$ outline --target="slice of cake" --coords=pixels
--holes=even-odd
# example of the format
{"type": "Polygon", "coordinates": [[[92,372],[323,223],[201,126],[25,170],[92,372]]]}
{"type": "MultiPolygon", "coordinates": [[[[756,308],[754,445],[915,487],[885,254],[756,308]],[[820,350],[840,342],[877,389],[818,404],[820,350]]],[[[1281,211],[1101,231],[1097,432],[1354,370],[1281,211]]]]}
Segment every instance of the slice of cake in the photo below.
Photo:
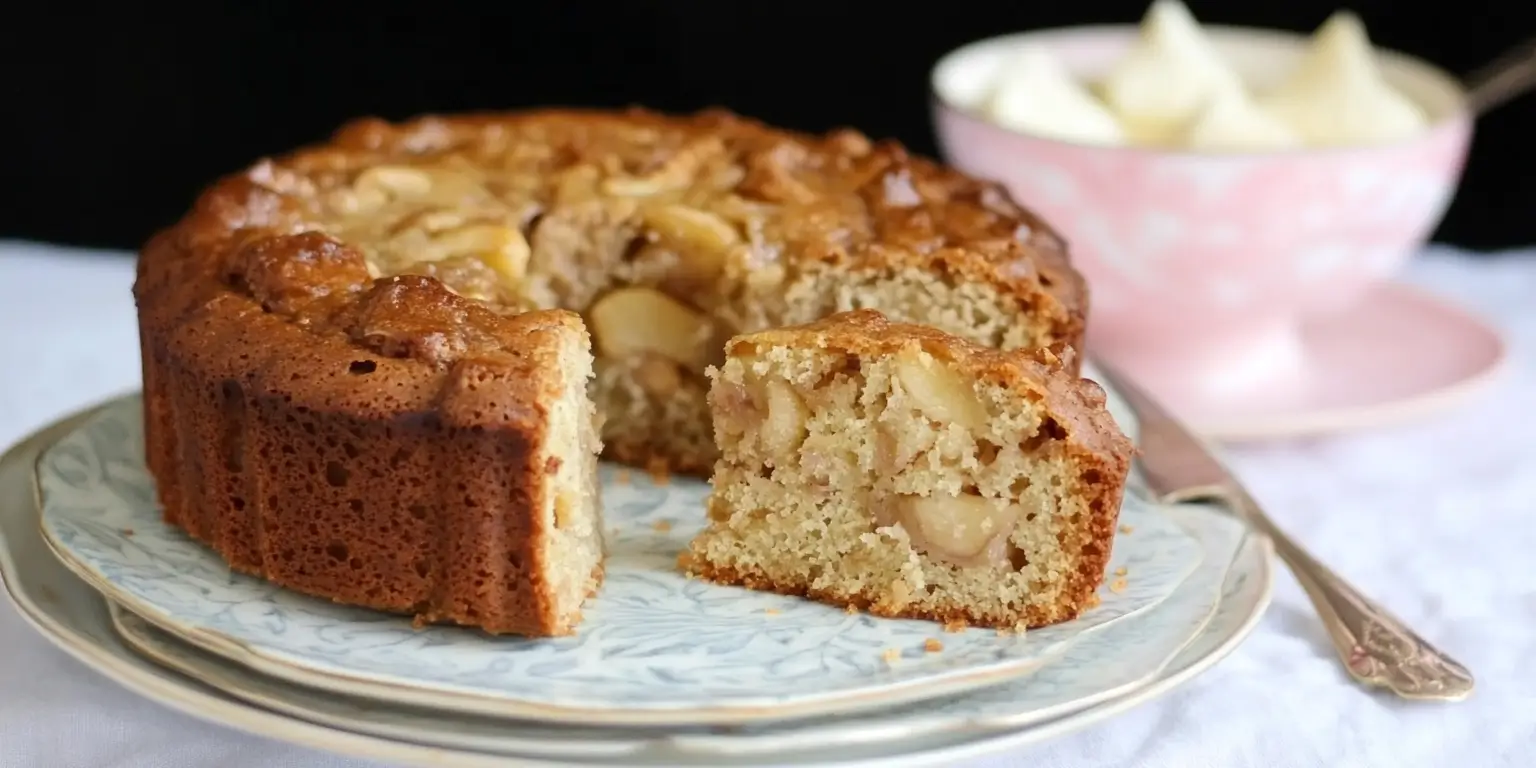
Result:
{"type": "Polygon", "coordinates": [[[736,337],[727,346],[725,363],[711,374],[710,406],[721,457],[714,470],[708,527],[681,558],[688,572],[715,581],[810,598],[884,615],[1003,628],[1034,627],[1074,618],[1089,605],[1104,575],[1133,447],[1105,408],[1105,393],[1096,383],[1074,377],[1054,352],[1003,352],[979,346],[929,328],[892,323],[873,310],[840,313],[816,323],[736,337]]]}

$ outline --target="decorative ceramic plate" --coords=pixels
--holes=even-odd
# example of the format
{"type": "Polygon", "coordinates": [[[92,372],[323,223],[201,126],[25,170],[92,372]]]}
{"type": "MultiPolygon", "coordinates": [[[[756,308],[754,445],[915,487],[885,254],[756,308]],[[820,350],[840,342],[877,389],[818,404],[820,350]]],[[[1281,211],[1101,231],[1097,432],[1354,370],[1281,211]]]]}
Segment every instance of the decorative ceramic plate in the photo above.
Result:
{"type": "Polygon", "coordinates": [[[796,750],[840,748],[903,741],[947,732],[970,734],[1011,731],[1124,695],[1155,678],[1176,654],[1200,633],[1224,599],[1246,588],[1260,553],[1237,521],[1203,507],[1170,510],[1201,542],[1207,553],[1196,573],[1159,606],[1074,644],[1063,656],[1034,676],[944,700],[861,714],[817,720],[815,724],[745,726],[722,730],[691,729],[638,736],[634,729],[552,728],[434,711],[301,688],[210,654],[178,639],[119,606],[111,605],[113,622],[122,640],[145,656],[244,701],[312,722],[356,732],[444,747],[559,759],[599,759],[641,750],[646,743],[703,756],[773,756],[796,750]]]}
{"type": "MultiPolygon", "coordinates": [[[[189,716],[315,749],[400,764],[440,766],[506,766],[508,755],[472,750],[425,746],[398,738],[375,737],[319,725],[242,702],[148,661],[122,643],[112,628],[105,601],[50,554],[40,534],[33,465],[41,449],[80,424],[84,416],[76,416],[39,432],[0,458],[0,579],[20,613],[51,643],[131,691],[189,716]]],[[[939,734],[834,750],[788,750],[765,761],[781,765],[901,768],[951,764],[1029,745],[1081,729],[1170,691],[1221,660],[1252,631],[1269,600],[1271,554],[1267,539],[1249,536],[1234,563],[1219,606],[1207,627],[1155,680],[1119,698],[1024,729],[966,735],[939,734]]],[[[724,760],[652,745],[643,731],[629,731],[629,742],[605,742],[601,747],[609,756],[592,764],[720,765],[724,760]]],[[[518,761],[523,765],[557,765],[525,753],[518,761]]],[[[763,760],[741,755],[728,761],[737,765],[765,764],[763,760]]],[[[552,736],[559,727],[540,727],[540,733],[552,736]]]]}
{"type": "Polygon", "coordinates": [[[1297,340],[1300,362],[1290,377],[1274,376],[1263,385],[1237,391],[1225,397],[1202,397],[1188,404],[1181,415],[1191,427],[1214,440],[1247,441],[1373,428],[1420,418],[1455,406],[1495,382],[1507,362],[1509,353],[1498,329],[1448,300],[1412,286],[1385,281],[1340,313],[1321,317],[1301,326],[1297,340]]]}
{"type": "Polygon", "coordinates": [[[707,483],[683,479],[657,486],[641,473],[624,483],[612,467],[602,471],[610,551],[604,588],[589,603],[577,637],[533,640],[497,637],[454,627],[413,628],[408,619],[308,598],[231,571],[218,556],[162,522],[143,463],[140,400],[131,397],[111,404],[44,453],[38,465],[43,534],[65,564],[105,594],[178,637],[274,676],[309,686],[434,708],[584,725],[685,725],[739,723],[845,713],[958,693],[1028,675],[1068,649],[1074,640],[1160,603],[1194,570],[1202,558],[1202,546],[1156,508],[1131,498],[1121,512],[1122,530],[1109,569],[1137,574],[1119,590],[1102,589],[1102,603],[1077,620],[1013,637],[982,629],[945,634],[932,622],[880,619],[798,599],[685,579],[675,568],[675,557],[702,524],[707,483]],[[942,639],[943,653],[924,652],[929,639],[942,639]]]}

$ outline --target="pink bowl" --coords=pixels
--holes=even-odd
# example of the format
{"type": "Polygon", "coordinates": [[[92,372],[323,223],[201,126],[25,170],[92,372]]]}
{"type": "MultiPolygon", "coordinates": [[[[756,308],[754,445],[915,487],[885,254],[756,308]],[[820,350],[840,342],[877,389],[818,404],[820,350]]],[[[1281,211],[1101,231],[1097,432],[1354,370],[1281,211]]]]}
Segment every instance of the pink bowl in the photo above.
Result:
{"type": "MultiPolygon", "coordinates": [[[[991,123],[975,109],[993,72],[1020,44],[1044,44],[1081,78],[1095,79],[1132,43],[1138,31],[1130,25],[1049,30],[988,39],[957,49],[933,69],[934,115],[941,152],[952,166],[1005,184],[1020,202],[1037,211],[1063,234],[1091,287],[1090,349],[1142,381],[1176,410],[1214,398],[1239,400],[1254,387],[1274,388],[1278,377],[1299,375],[1305,365],[1297,331],[1308,318],[1340,310],[1396,271],[1431,233],[1455,192],[1473,123],[1456,80],[1432,65],[1399,53],[1381,52],[1384,77],[1429,112],[1433,126],[1407,142],[1357,147],[1226,154],[1077,144],[1014,132],[991,123]]],[[[1262,86],[1282,78],[1303,53],[1307,38],[1297,34],[1208,26],[1214,44],[1248,81],[1262,86]]]]}

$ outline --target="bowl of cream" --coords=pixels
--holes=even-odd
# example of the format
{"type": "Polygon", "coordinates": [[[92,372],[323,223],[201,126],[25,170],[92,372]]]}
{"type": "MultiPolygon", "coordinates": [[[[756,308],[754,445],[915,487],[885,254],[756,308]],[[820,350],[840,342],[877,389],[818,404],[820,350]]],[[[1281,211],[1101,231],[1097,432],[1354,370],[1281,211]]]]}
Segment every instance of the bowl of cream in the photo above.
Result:
{"type": "Polygon", "coordinates": [[[1110,360],[1168,399],[1188,401],[1239,394],[1246,387],[1267,386],[1298,368],[1298,331],[1307,319],[1346,308],[1373,285],[1389,277],[1426,241],[1448,206],[1460,177],[1474,122],[1457,79],[1422,59],[1373,47],[1358,16],[1340,11],[1310,35],[1261,29],[1200,25],[1177,0],[1156,0],[1139,25],[1062,28],[994,37],[964,46],[941,58],[931,73],[933,113],[940,150],[949,163],[974,175],[999,181],[1023,204],[1039,212],[1065,239],[1091,290],[1090,352],[1110,360]]]}

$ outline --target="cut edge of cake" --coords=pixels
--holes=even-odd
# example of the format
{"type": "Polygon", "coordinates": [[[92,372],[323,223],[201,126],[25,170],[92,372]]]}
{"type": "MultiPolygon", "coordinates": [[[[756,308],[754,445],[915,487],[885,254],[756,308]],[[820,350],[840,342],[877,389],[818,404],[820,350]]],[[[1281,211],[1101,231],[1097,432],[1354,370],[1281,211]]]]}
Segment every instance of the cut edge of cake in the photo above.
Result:
{"type": "Polygon", "coordinates": [[[606,555],[598,465],[602,444],[599,436],[600,424],[594,401],[589,397],[589,386],[593,376],[593,359],[589,335],[583,327],[579,332],[564,334],[556,352],[559,394],[550,403],[542,453],[548,479],[540,509],[548,533],[543,546],[544,572],[548,586],[546,624],[551,635],[574,634],[586,600],[596,593],[603,579],[606,555]]]}
{"type": "Polygon", "coordinates": [[[1091,605],[1109,559],[1132,448],[1105,408],[1105,394],[1097,384],[1071,374],[1065,351],[1005,352],[983,347],[930,328],[893,323],[874,310],[858,310],[804,325],[737,337],[727,345],[727,360],[711,373],[710,404],[722,457],[715,467],[708,525],[679,560],[685,571],[708,580],[810,598],[882,615],[1005,629],[1036,627],[1074,618],[1091,605]]]}

